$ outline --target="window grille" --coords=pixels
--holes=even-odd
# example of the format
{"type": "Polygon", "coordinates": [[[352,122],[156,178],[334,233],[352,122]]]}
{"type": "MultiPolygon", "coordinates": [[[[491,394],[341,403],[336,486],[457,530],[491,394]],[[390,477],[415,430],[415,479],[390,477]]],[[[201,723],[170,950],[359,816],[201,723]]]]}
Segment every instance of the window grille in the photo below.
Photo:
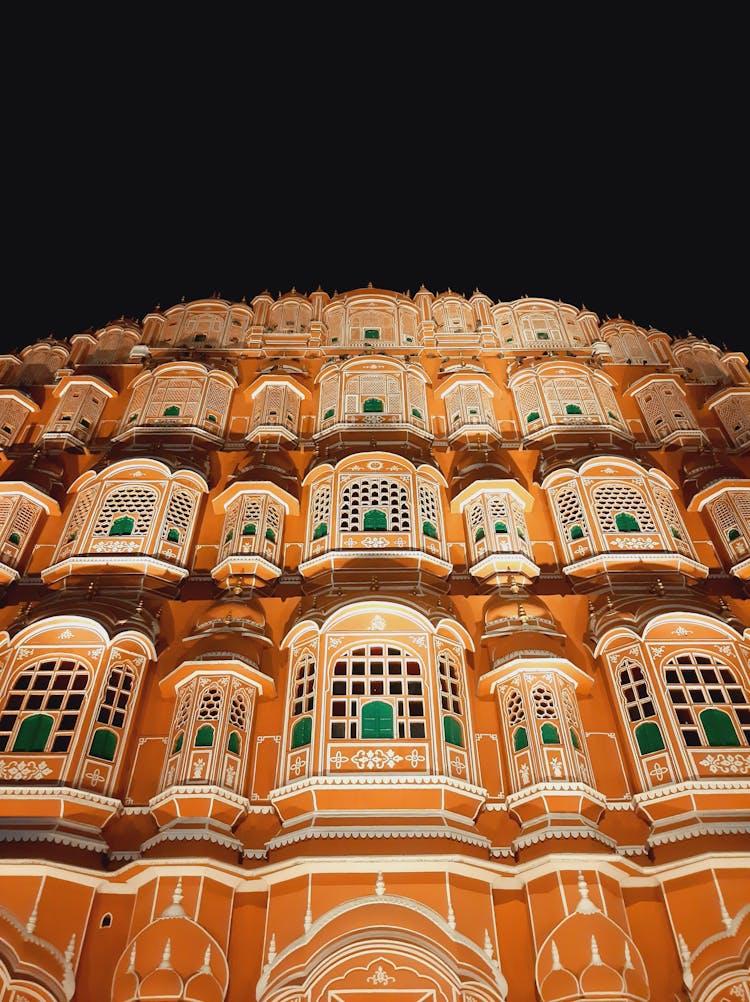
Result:
{"type": "Polygon", "coordinates": [[[419,518],[420,524],[424,527],[425,523],[430,523],[439,534],[439,514],[440,510],[436,487],[429,485],[420,482],[418,489],[419,509],[419,518]]]}
{"type": "Polygon", "coordinates": [[[738,492],[730,492],[728,497],[719,497],[709,505],[709,512],[724,542],[729,542],[741,535],[745,535],[747,531],[739,512],[735,508],[740,509],[740,502],[746,502],[746,507],[750,510],[750,492],[747,492],[747,498],[738,492]]]}
{"type": "Polygon", "coordinates": [[[602,529],[605,533],[616,533],[621,531],[616,522],[616,516],[621,513],[629,514],[636,519],[641,532],[657,532],[656,525],[648,505],[641,494],[636,488],[624,483],[608,482],[593,489],[594,508],[602,529]]]}
{"type": "Polygon", "coordinates": [[[223,426],[224,417],[227,412],[228,408],[231,390],[224,384],[215,379],[209,378],[204,409],[204,419],[208,419],[208,414],[213,414],[216,418],[217,427],[223,426]]]}
{"type": "Polygon", "coordinates": [[[580,497],[576,488],[572,486],[567,486],[558,490],[554,495],[555,505],[565,539],[569,541],[590,535],[589,530],[582,506],[580,497]],[[573,533],[574,528],[579,528],[580,533],[573,533]]]}
{"type": "Polygon", "coordinates": [[[750,437],[750,393],[740,395],[735,395],[719,404],[715,409],[730,439],[735,446],[743,445],[750,437]]]}
{"type": "Polygon", "coordinates": [[[618,667],[617,672],[621,696],[629,719],[633,724],[656,716],[656,711],[645,673],[641,665],[634,661],[626,658],[618,667]]]}
{"type": "Polygon", "coordinates": [[[89,673],[83,665],[70,659],[58,658],[43,661],[27,666],[16,677],[9,691],[0,719],[0,751],[13,750],[15,741],[24,719],[32,715],[42,715],[52,720],[52,726],[48,732],[44,747],[21,749],[55,753],[67,752],[72,741],[80,713],[83,706],[89,681],[89,673]]]}
{"type": "Polygon", "coordinates": [[[247,716],[247,706],[245,698],[241,692],[238,692],[233,695],[230,706],[229,717],[229,721],[230,725],[244,731],[246,726],[247,716]]]}
{"type": "Polygon", "coordinates": [[[657,485],[652,485],[652,491],[658,507],[667,525],[670,536],[670,547],[675,549],[684,554],[691,555],[691,549],[685,528],[670,493],[657,485]]]}
{"type": "Polygon", "coordinates": [[[534,382],[528,381],[514,390],[516,400],[516,404],[523,427],[527,425],[527,418],[529,414],[541,415],[542,407],[538,388],[534,382]]]}
{"type": "Polygon", "coordinates": [[[293,676],[294,676],[292,699],[292,716],[297,717],[304,713],[312,712],[314,707],[316,662],[314,657],[308,651],[300,655],[295,664],[293,676]]]}
{"type": "Polygon", "coordinates": [[[556,719],[558,714],[555,707],[553,694],[547,689],[541,686],[537,686],[532,691],[532,697],[534,705],[536,718],[545,720],[552,719],[556,719]]]}
{"type": "Polygon", "coordinates": [[[94,536],[108,536],[114,520],[125,515],[133,519],[133,528],[129,535],[140,536],[147,534],[154,516],[158,495],[153,488],[142,486],[127,486],[115,488],[107,495],[100,509],[93,531],[94,536]]]}
{"type": "MultiPolygon", "coordinates": [[[[668,693],[685,743],[690,747],[699,747],[712,743],[705,722],[701,715],[707,710],[718,709],[725,713],[738,733],[743,735],[745,744],[750,743],[750,707],[746,693],[737,681],[735,671],[724,662],[706,653],[691,653],[671,657],[663,666],[664,677],[668,693]]],[[[738,744],[738,739],[726,743],[738,744]]]]}
{"type": "Polygon", "coordinates": [[[529,344],[535,346],[553,344],[563,344],[563,337],[557,317],[552,314],[535,313],[526,315],[521,318],[521,329],[524,340],[529,344]]]}
{"type": "Polygon", "coordinates": [[[179,488],[173,490],[169,501],[162,531],[162,536],[170,539],[169,533],[173,530],[177,530],[179,543],[185,542],[188,531],[190,527],[196,499],[194,493],[179,488]]]}
{"type": "Polygon", "coordinates": [[[105,691],[100,703],[96,722],[120,729],[124,726],[128,707],[135,685],[135,675],[131,668],[120,665],[115,665],[110,670],[105,691]]]}
{"type": "Polygon", "coordinates": [[[27,413],[22,405],[13,400],[3,399],[0,398],[0,445],[7,445],[11,444],[27,413]]]}
{"type": "Polygon", "coordinates": [[[202,692],[198,710],[198,720],[218,720],[222,701],[222,691],[216,686],[210,686],[202,692]]]}
{"type": "Polygon", "coordinates": [[[608,384],[597,381],[597,388],[600,401],[604,412],[610,420],[619,425],[623,425],[623,421],[618,403],[612,389],[608,384]]]}
{"type": "Polygon", "coordinates": [[[312,500],[312,515],[311,526],[313,538],[319,538],[325,534],[320,532],[320,527],[325,525],[327,535],[327,528],[330,524],[331,490],[329,483],[318,487],[314,490],[312,500]],[[320,534],[316,537],[316,533],[320,534]]]}
{"type": "Polygon", "coordinates": [[[525,722],[525,712],[522,694],[517,690],[511,690],[506,699],[506,705],[510,727],[525,722]]]}
{"type": "Polygon", "coordinates": [[[552,420],[558,423],[599,423],[601,419],[601,410],[595,394],[590,384],[582,378],[578,379],[557,377],[543,380],[542,387],[552,420]],[[580,408],[580,417],[578,411],[568,411],[569,406],[580,408]]]}
{"type": "Polygon", "coordinates": [[[438,676],[440,687],[441,710],[463,717],[463,708],[460,664],[454,654],[443,649],[438,656],[438,676]]]}
{"type": "Polygon", "coordinates": [[[321,424],[327,420],[333,420],[337,411],[338,403],[339,377],[338,373],[333,373],[321,380],[320,395],[320,406],[321,424]],[[333,412],[330,418],[326,417],[329,411],[333,412]]]}
{"type": "Polygon", "coordinates": [[[427,405],[425,389],[425,384],[420,378],[410,373],[407,378],[407,389],[409,408],[409,413],[413,415],[414,408],[417,410],[423,419],[427,413],[427,405]]]}
{"type": "Polygon", "coordinates": [[[388,524],[388,530],[394,532],[408,532],[410,528],[409,492],[403,484],[383,478],[374,477],[351,482],[342,488],[339,518],[341,531],[355,532],[364,531],[364,516],[370,509],[379,509],[385,513],[388,524]]]}
{"type": "Polygon", "coordinates": [[[330,706],[332,739],[361,738],[366,736],[360,732],[360,716],[363,706],[372,700],[390,705],[394,722],[393,737],[417,739],[426,737],[426,714],[422,663],[396,645],[369,644],[340,654],[333,667],[330,706]]]}
{"type": "Polygon", "coordinates": [[[192,690],[187,690],[181,695],[178,709],[175,718],[174,729],[175,733],[184,730],[187,724],[189,718],[192,702],[192,690]]]}

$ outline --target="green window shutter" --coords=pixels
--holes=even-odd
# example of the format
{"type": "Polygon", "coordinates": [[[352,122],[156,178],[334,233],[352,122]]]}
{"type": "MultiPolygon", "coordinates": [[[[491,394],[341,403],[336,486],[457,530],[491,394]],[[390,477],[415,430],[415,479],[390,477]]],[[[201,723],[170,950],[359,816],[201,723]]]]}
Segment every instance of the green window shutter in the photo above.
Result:
{"type": "Polygon", "coordinates": [[[178,735],[174,743],[172,751],[173,755],[178,753],[181,749],[183,745],[184,739],[184,733],[182,732],[178,734],[178,735]]]}
{"type": "Polygon", "coordinates": [[[328,531],[327,523],[320,523],[315,529],[313,535],[313,539],[318,539],[326,536],[328,531]]]}
{"type": "Polygon", "coordinates": [[[204,725],[197,730],[195,741],[195,747],[212,747],[214,742],[214,730],[212,726],[208,725],[204,725]]]}
{"type": "Polygon", "coordinates": [[[615,517],[615,522],[618,529],[623,532],[640,532],[640,525],[637,519],[631,514],[624,512],[618,512],[615,517]]]}
{"type": "Polygon", "coordinates": [[[420,411],[416,408],[412,408],[412,415],[418,419],[422,420],[422,415],[420,411]]]}
{"type": "Polygon", "coordinates": [[[232,731],[229,736],[227,748],[232,754],[240,754],[240,738],[238,732],[232,731]]]}
{"type": "Polygon", "coordinates": [[[484,528],[480,527],[476,530],[475,537],[475,541],[479,541],[485,537],[485,533],[484,528]]]}
{"type": "Polygon", "coordinates": [[[705,709],[699,715],[710,747],[718,747],[739,746],[740,742],[732,721],[729,715],[724,711],[716,709],[705,709]]]}
{"type": "Polygon", "coordinates": [[[538,411],[533,411],[528,414],[526,419],[528,424],[532,422],[539,419],[540,415],[538,411]]]}
{"type": "Polygon", "coordinates": [[[497,533],[507,533],[508,531],[506,523],[502,522],[503,521],[499,521],[495,523],[494,530],[497,533]]]}
{"type": "Polygon", "coordinates": [[[333,417],[334,415],[334,409],[330,407],[324,414],[322,419],[326,420],[333,417]]]}
{"type": "Polygon", "coordinates": [[[165,408],[164,412],[164,416],[179,416],[180,412],[180,408],[176,405],[172,405],[165,408]]]}
{"type": "Polygon", "coordinates": [[[559,732],[556,726],[550,723],[546,723],[542,725],[541,731],[542,741],[545,744],[560,744],[560,739],[559,732]]]}
{"type": "Polygon", "coordinates": [[[231,530],[226,534],[225,539],[225,543],[227,543],[231,541],[233,537],[233,530],[231,530]]]}
{"type": "Polygon", "coordinates": [[[367,398],[363,404],[363,412],[368,413],[383,412],[383,401],[376,398],[367,398]]]}
{"type": "Polygon", "coordinates": [[[549,335],[547,332],[543,331],[537,331],[536,334],[536,338],[539,339],[545,340],[549,340],[549,335]]]}
{"type": "Polygon", "coordinates": [[[109,531],[109,536],[126,535],[131,535],[134,527],[134,519],[128,516],[124,516],[114,519],[109,531]]]}
{"type": "Polygon", "coordinates": [[[18,731],[13,747],[13,752],[44,752],[48,737],[52,729],[54,721],[51,716],[44,714],[35,714],[24,719],[18,731]]]}
{"type": "Polygon", "coordinates": [[[570,536],[571,540],[579,539],[583,538],[583,531],[580,525],[573,525],[570,531],[570,536]]]}
{"type": "Polygon", "coordinates": [[[462,728],[458,720],[452,717],[443,717],[443,723],[444,735],[446,743],[460,747],[464,747],[462,728]]]}
{"type": "Polygon", "coordinates": [[[8,536],[8,541],[12,544],[18,546],[21,540],[20,536],[17,532],[13,532],[8,536]]]}
{"type": "Polygon", "coordinates": [[[217,423],[217,418],[215,414],[209,413],[207,416],[207,420],[212,423],[217,423]]]}
{"type": "Polygon", "coordinates": [[[292,749],[303,747],[309,745],[311,741],[312,721],[311,717],[305,717],[298,721],[294,726],[292,732],[292,749]]]}
{"type": "Polygon", "coordinates": [[[168,541],[175,542],[179,542],[179,531],[173,528],[168,530],[166,537],[168,541]]]}
{"type": "Polygon", "coordinates": [[[644,755],[663,750],[665,747],[662,735],[659,726],[653,722],[644,722],[635,729],[635,735],[640,753],[644,755]]]}
{"type": "Polygon", "coordinates": [[[514,734],[514,750],[517,752],[526,749],[528,746],[528,736],[525,727],[519,727],[514,734]]]}
{"type": "Polygon", "coordinates": [[[268,526],[265,531],[265,538],[272,542],[276,542],[276,537],[275,533],[273,529],[268,526]]]}
{"type": "Polygon", "coordinates": [[[573,415],[582,413],[580,406],[573,404],[566,404],[566,413],[573,415]]]}
{"type": "Polygon", "coordinates": [[[377,531],[386,531],[388,527],[386,514],[381,509],[371,509],[366,512],[364,516],[363,525],[364,530],[377,531]]]}
{"type": "Polygon", "coordinates": [[[254,536],[256,533],[256,525],[252,523],[247,523],[249,524],[244,525],[242,532],[243,536],[254,536]]]}
{"type": "Polygon", "coordinates": [[[100,728],[94,732],[89,754],[93,757],[102,759],[108,761],[113,761],[115,753],[117,741],[116,735],[112,732],[108,730],[100,728]]]}
{"type": "Polygon", "coordinates": [[[369,339],[380,339],[380,334],[379,330],[373,329],[366,329],[364,332],[364,338],[369,339]]]}
{"type": "Polygon", "coordinates": [[[728,540],[733,541],[739,538],[741,534],[736,528],[732,528],[728,533],[728,540]]]}
{"type": "Polygon", "coordinates": [[[423,523],[423,531],[424,535],[433,538],[437,539],[437,531],[435,526],[431,522],[427,521],[423,523]]]}
{"type": "Polygon", "coordinates": [[[671,533],[673,537],[679,540],[681,537],[680,533],[673,527],[671,527],[671,533]]]}
{"type": "Polygon", "coordinates": [[[391,705],[384,702],[377,701],[368,703],[362,708],[361,723],[361,729],[362,739],[376,739],[393,738],[394,734],[393,721],[393,710],[391,705]]]}
{"type": "Polygon", "coordinates": [[[576,750],[580,750],[580,741],[576,732],[573,728],[570,728],[570,736],[573,746],[576,750]]]}

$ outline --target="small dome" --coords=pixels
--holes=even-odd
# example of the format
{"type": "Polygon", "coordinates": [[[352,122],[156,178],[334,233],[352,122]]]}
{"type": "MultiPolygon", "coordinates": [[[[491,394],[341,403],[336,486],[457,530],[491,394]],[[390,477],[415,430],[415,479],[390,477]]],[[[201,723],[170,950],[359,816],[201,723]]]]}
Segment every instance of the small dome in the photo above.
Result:
{"type": "Polygon", "coordinates": [[[688,505],[695,495],[712,484],[724,479],[731,480],[742,479],[744,475],[739,470],[728,458],[719,459],[713,452],[704,452],[686,456],[682,465],[681,478],[685,500],[688,505]]]}
{"type": "Polygon", "coordinates": [[[36,452],[30,459],[26,458],[19,459],[14,462],[9,478],[27,483],[37,488],[50,497],[60,501],[65,499],[64,469],[62,463],[50,455],[36,452]]]}
{"type": "Polygon", "coordinates": [[[276,449],[272,450],[261,447],[252,454],[249,462],[238,470],[231,483],[268,481],[275,484],[294,498],[299,500],[299,479],[296,467],[287,452],[282,449],[276,449]]]}
{"type": "Polygon", "coordinates": [[[558,622],[540,599],[520,588],[517,594],[500,594],[491,599],[485,610],[485,639],[488,643],[490,658],[493,664],[520,655],[564,657],[565,636],[558,622]]]}
{"type": "Polygon", "coordinates": [[[232,597],[226,597],[213,604],[199,617],[196,628],[199,632],[221,632],[235,630],[250,630],[260,633],[265,633],[266,627],[266,618],[260,603],[254,599],[247,599],[239,600],[232,597]]]}
{"type": "Polygon", "coordinates": [[[515,479],[513,475],[498,455],[487,450],[476,452],[462,453],[454,465],[450,478],[452,499],[474,482],[487,480],[489,481],[515,479]]]}

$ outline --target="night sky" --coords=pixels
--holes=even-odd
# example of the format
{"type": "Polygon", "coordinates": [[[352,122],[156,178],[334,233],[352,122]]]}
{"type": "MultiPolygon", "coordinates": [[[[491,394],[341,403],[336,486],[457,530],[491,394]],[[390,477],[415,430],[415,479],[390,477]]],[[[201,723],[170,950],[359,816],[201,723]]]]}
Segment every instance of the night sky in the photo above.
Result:
{"type": "Polygon", "coordinates": [[[50,333],[64,337],[123,315],[140,318],[153,307],[218,293],[231,300],[277,290],[348,289],[368,284],[413,293],[423,281],[434,293],[449,287],[469,295],[476,286],[495,300],[544,295],[682,335],[688,331],[748,352],[750,339],[743,296],[747,253],[735,239],[748,230],[740,66],[732,56],[733,32],[720,36],[701,18],[689,25],[684,16],[678,32],[630,23],[598,45],[558,40],[559,22],[533,40],[449,23],[433,24],[431,37],[402,22],[372,25],[350,45],[332,44],[327,27],[298,23],[291,34],[278,24],[226,27],[172,25],[167,33],[130,25],[128,36],[72,51],[57,46],[54,23],[33,44],[25,74],[46,82],[41,96],[8,102],[5,219],[2,348],[20,347],[50,333]]]}

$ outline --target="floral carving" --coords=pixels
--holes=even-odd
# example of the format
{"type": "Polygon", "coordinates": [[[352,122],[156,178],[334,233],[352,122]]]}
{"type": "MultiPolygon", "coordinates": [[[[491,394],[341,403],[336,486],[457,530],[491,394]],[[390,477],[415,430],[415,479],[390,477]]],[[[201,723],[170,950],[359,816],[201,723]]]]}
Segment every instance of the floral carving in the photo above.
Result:
{"type": "Polygon", "coordinates": [[[52,769],[50,769],[45,761],[38,762],[21,760],[19,761],[0,761],[0,779],[6,779],[15,781],[24,780],[39,780],[43,779],[52,773],[52,769]]]}
{"type": "Polygon", "coordinates": [[[707,767],[712,774],[725,773],[746,775],[750,774],[750,757],[744,756],[740,754],[730,754],[720,753],[718,754],[710,754],[699,761],[701,765],[707,767]]]}
{"type": "Polygon", "coordinates": [[[352,762],[361,770],[367,769],[371,770],[375,769],[380,770],[387,768],[393,769],[395,765],[403,760],[401,756],[397,754],[391,749],[384,751],[380,749],[371,749],[367,750],[361,749],[352,757],[352,762]]]}

